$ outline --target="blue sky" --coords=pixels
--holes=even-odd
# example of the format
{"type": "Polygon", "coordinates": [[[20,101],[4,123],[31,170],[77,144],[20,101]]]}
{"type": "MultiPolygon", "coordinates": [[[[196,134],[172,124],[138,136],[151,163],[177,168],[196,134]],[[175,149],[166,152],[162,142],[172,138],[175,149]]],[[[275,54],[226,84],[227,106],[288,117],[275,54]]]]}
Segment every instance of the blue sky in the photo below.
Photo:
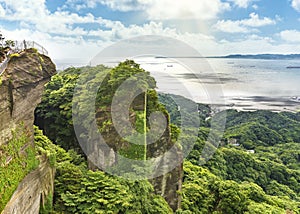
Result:
{"type": "Polygon", "coordinates": [[[71,62],[88,61],[104,48],[120,40],[142,35],[157,35],[168,36],[185,42],[196,48],[203,56],[222,55],[240,53],[244,54],[269,53],[300,53],[300,0],[177,0],[18,0],[0,0],[0,30],[7,38],[19,40],[34,40],[44,46],[54,60],[61,61],[66,60],[71,62]]]}

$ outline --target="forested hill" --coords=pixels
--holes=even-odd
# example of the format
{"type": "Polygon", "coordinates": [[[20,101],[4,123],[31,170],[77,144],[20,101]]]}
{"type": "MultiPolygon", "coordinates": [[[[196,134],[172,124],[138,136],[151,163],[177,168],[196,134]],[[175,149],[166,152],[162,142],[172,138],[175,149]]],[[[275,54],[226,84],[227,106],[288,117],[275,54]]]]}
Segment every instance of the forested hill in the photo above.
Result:
{"type": "MultiPolygon", "coordinates": [[[[172,101],[175,95],[163,94],[159,95],[160,104],[156,103],[161,110],[166,109],[170,115],[171,127],[171,136],[174,141],[180,134],[180,111],[187,111],[191,127],[196,124],[196,120],[200,117],[200,124],[198,138],[192,150],[184,162],[184,171],[182,189],[178,192],[181,196],[181,207],[175,211],[171,209],[165,199],[155,192],[153,186],[147,181],[130,181],[111,176],[101,171],[90,171],[87,166],[87,162],[80,149],[74,133],[72,118],[72,101],[75,84],[80,74],[87,69],[95,70],[100,72],[107,68],[99,67],[70,68],[53,77],[51,81],[47,84],[42,102],[36,110],[36,123],[44,132],[45,136],[36,128],[36,141],[39,150],[47,150],[57,169],[54,196],[43,209],[57,213],[174,213],[186,214],[199,213],[229,214],[244,213],[262,214],[269,213],[300,213],[300,134],[300,113],[295,114],[286,112],[276,113],[267,111],[243,112],[228,110],[225,130],[220,141],[220,145],[211,159],[205,163],[201,157],[202,150],[210,134],[212,138],[222,134],[211,130],[211,110],[209,106],[200,104],[194,112],[180,108],[172,101]]],[[[179,143],[184,149],[186,141],[190,136],[185,135],[179,143]]],[[[223,117],[225,114],[219,113],[213,117],[223,117]]],[[[181,97],[186,103],[191,101],[181,97]]],[[[127,72],[124,68],[121,72],[127,72]]]]}
{"type": "MultiPolygon", "coordinates": [[[[269,111],[261,110],[253,112],[239,112],[235,110],[226,110],[226,125],[220,145],[213,157],[207,163],[203,163],[201,159],[201,152],[207,141],[209,133],[214,131],[209,129],[211,120],[205,120],[209,116],[208,105],[199,105],[200,110],[199,115],[203,125],[200,128],[198,140],[185,162],[185,173],[183,189],[184,194],[182,208],[184,210],[189,210],[195,213],[299,213],[300,199],[300,117],[300,113],[296,113],[285,112],[277,113],[269,111]]],[[[179,119],[179,113],[173,110],[178,108],[171,101],[173,97],[177,97],[177,95],[161,95],[160,99],[170,112],[171,120],[176,123],[179,119]]],[[[214,117],[223,117],[225,113],[219,113],[214,117]]],[[[190,122],[194,120],[193,115],[190,115],[190,122]]],[[[185,102],[192,102],[188,100],[185,102]]]]}

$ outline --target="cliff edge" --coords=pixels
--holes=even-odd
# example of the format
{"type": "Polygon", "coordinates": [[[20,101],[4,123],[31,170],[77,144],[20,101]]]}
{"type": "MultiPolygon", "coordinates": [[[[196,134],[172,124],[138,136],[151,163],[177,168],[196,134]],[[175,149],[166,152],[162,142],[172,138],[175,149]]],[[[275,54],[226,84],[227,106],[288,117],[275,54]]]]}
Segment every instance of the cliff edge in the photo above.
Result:
{"type": "Polygon", "coordinates": [[[43,192],[50,192],[44,189],[53,186],[54,169],[50,169],[45,158],[37,160],[35,156],[34,148],[33,133],[34,111],[41,99],[44,86],[56,72],[56,68],[50,58],[37,52],[37,49],[29,49],[16,54],[12,54],[5,71],[1,74],[0,78],[0,191],[0,210],[3,213],[24,213],[24,211],[31,213],[37,213],[38,211],[40,198],[43,192]],[[31,177],[30,182],[26,181],[27,176],[31,177]],[[12,198],[11,197],[16,189],[17,190],[12,198]]]}
{"type": "Polygon", "coordinates": [[[11,130],[15,129],[17,125],[23,122],[28,129],[33,133],[34,110],[40,101],[45,83],[49,82],[51,76],[57,72],[55,66],[49,57],[40,54],[34,49],[30,49],[18,54],[12,56],[5,71],[1,76],[0,97],[0,145],[7,143],[12,137],[11,130]]]}

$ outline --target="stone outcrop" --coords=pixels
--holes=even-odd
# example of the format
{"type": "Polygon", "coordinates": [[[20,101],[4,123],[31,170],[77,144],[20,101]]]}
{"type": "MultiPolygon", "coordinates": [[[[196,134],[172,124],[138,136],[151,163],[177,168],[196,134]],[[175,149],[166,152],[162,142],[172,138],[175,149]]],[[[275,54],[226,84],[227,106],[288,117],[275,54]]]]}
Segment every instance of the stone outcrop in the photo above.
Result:
{"type": "MultiPolygon", "coordinates": [[[[7,68],[0,77],[1,78],[0,85],[0,149],[1,146],[9,143],[12,138],[12,131],[22,124],[27,131],[28,136],[30,136],[28,141],[20,153],[25,151],[24,148],[33,145],[33,133],[34,111],[41,99],[44,86],[56,72],[55,66],[49,57],[38,53],[35,49],[29,49],[13,56],[8,63],[7,68]]],[[[28,175],[20,184],[13,197],[6,207],[4,213],[38,213],[38,206],[39,208],[41,194],[47,194],[53,186],[54,178],[53,170],[48,164],[46,159],[40,161],[40,166],[33,172],[28,175]]],[[[7,160],[12,160],[8,156],[7,160]]]]}
{"type": "MultiPolygon", "coordinates": [[[[182,190],[183,167],[182,162],[182,151],[171,139],[171,132],[169,116],[166,110],[163,114],[167,122],[165,125],[165,130],[159,139],[147,145],[147,160],[163,156],[160,161],[155,164],[156,166],[153,174],[161,174],[159,176],[149,179],[150,182],[153,186],[156,194],[163,196],[171,208],[175,211],[180,208],[181,198],[178,193],[182,190]],[[172,153],[170,154],[166,153],[172,149],[172,153]],[[167,167],[174,165],[171,169],[167,167]]],[[[105,142],[108,146],[101,146],[101,143],[91,144],[92,146],[89,153],[92,161],[89,161],[89,165],[90,169],[95,170],[99,166],[104,169],[118,163],[118,159],[112,150],[117,153],[121,151],[127,151],[130,146],[129,142],[120,136],[113,124],[109,125],[106,125],[101,134],[105,142]],[[93,162],[97,159],[97,167],[93,162]]],[[[136,112],[144,111],[145,108],[144,103],[144,93],[136,98],[130,106],[129,120],[134,128],[135,124],[136,118],[137,117],[136,112]]],[[[96,115],[98,124],[101,128],[105,122],[111,120],[111,109],[99,108],[96,115]]],[[[148,103],[153,103],[146,107],[149,114],[156,111],[159,111],[158,104],[158,97],[148,95],[148,103]]],[[[159,124],[152,123],[153,127],[159,127],[159,124]]],[[[123,118],[119,117],[118,120],[126,120],[127,118],[123,118]]],[[[125,108],[121,105],[119,111],[125,108]]]]}
{"type": "Polygon", "coordinates": [[[22,121],[27,129],[28,128],[33,134],[34,111],[37,105],[40,101],[44,86],[50,79],[50,78],[56,71],[55,66],[49,57],[39,54],[34,49],[30,49],[23,52],[18,56],[15,56],[11,58],[5,71],[1,76],[2,82],[0,89],[0,145],[6,143],[11,137],[11,130],[15,129],[22,121]]]}
{"type": "Polygon", "coordinates": [[[48,159],[44,157],[41,161],[41,163],[37,169],[33,171],[24,178],[13,195],[3,211],[2,210],[2,214],[19,214],[23,213],[38,214],[40,209],[40,206],[46,202],[46,198],[51,194],[53,194],[54,186],[54,180],[55,172],[54,168],[50,166],[48,159]]]}

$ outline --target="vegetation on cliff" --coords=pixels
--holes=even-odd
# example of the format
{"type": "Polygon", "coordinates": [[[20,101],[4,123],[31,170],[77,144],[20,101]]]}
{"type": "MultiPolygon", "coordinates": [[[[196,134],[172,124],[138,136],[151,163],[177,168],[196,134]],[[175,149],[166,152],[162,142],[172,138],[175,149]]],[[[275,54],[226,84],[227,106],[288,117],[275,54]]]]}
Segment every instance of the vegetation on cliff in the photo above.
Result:
{"type": "MultiPolygon", "coordinates": [[[[208,139],[210,119],[206,120],[206,125],[203,121],[204,126],[200,127],[198,139],[184,164],[184,179],[182,195],[182,213],[287,213],[300,213],[300,191],[299,187],[300,179],[300,142],[299,137],[300,129],[300,114],[286,112],[276,113],[268,111],[240,112],[233,110],[227,110],[226,126],[223,137],[221,140],[221,146],[207,163],[203,164],[201,160],[201,152],[208,139]]],[[[164,94],[161,98],[161,102],[173,109],[178,109],[175,105],[170,105],[171,98],[177,95],[169,95],[167,99],[164,94]]],[[[208,117],[206,106],[200,104],[200,118],[208,117]]],[[[178,118],[178,112],[169,110],[171,119],[176,121],[178,118]]],[[[223,114],[215,114],[215,117],[222,117],[223,114]]]]}
{"type": "Polygon", "coordinates": [[[6,56],[11,48],[15,46],[14,41],[10,40],[6,40],[2,33],[0,31],[0,63],[2,63],[2,61],[8,56],[6,56]]]}
{"type": "Polygon", "coordinates": [[[35,154],[35,150],[33,146],[28,144],[30,137],[28,131],[24,126],[24,124],[20,124],[15,130],[12,130],[12,134],[13,138],[9,142],[5,144],[0,146],[0,200],[0,210],[3,210],[5,206],[13,194],[16,189],[17,189],[18,185],[27,174],[38,166],[39,162],[35,154]]]}
{"type": "MultiPolygon", "coordinates": [[[[134,160],[147,160],[162,154],[174,144],[180,135],[184,135],[179,128],[182,119],[180,113],[184,112],[188,119],[187,128],[195,126],[200,119],[200,124],[197,141],[184,163],[184,174],[182,188],[178,193],[182,196],[181,208],[175,213],[300,213],[300,135],[300,113],[275,113],[267,111],[243,112],[228,109],[226,128],[221,143],[221,147],[217,149],[213,157],[205,164],[201,158],[201,153],[210,133],[212,111],[208,105],[198,104],[198,109],[190,109],[180,108],[173,99],[194,105],[192,101],[175,95],[157,94],[155,90],[155,81],[151,76],[132,61],[125,61],[113,69],[103,66],[76,68],[69,68],[54,76],[46,86],[42,102],[35,111],[36,123],[44,132],[35,127],[35,149],[31,144],[29,128],[19,124],[12,134],[12,138],[0,146],[0,210],[2,210],[22,179],[38,165],[38,156],[47,156],[51,166],[56,166],[56,176],[53,197],[50,191],[41,208],[41,213],[173,213],[174,207],[163,197],[168,179],[174,175],[169,173],[161,179],[163,184],[161,190],[157,191],[155,183],[146,180],[132,181],[112,176],[102,171],[90,171],[91,167],[82,151],[74,131],[74,121],[72,117],[72,101],[84,100],[89,101],[92,89],[102,84],[96,95],[95,112],[91,111],[84,105],[78,105],[86,115],[78,124],[89,130],[91,115],[96,115],[99,130],[112,150],[134,160]],[[140,74],[139,89],[147,88],[149,89],[135,98],[129,108],[130,121],[133,128],[140,134],[142,145],[136,145],[119,136],[114,128],[110,106],[113,98],[123,81],[140,74]],[[150,114],[159,110],[167,119],[167,128],[163,135],[163,139],[148,147],[145,133],[150,130],[150,114]],[[81,85],[81,94],[76,93],[75,89],[80,75],[89,84],[81,85]],[[162,145],[163,149],[157,150],[157,145],[162,145]]],[[[17,121],[27,120],[27,125],[32,124],[31,111],[24,113],[14,101],[28,98],[23,96],[31,91],[30,85],[45,80],[55,71],[54,65],[49,58],[38,54],[36,50],[31,49],[19,55],[13,55],[4,79],[0,79],[0,86],[8,86],[12,96],[15,88],[14,99],[10,98],[9,115],[17,121]],[[24,63],[18,67],[21,59],[24,63]]],[[[119,91],[122,98],[133,94],[131,90],[119,91]]],[[[184,140],[175,146],[179,148],[186,146],[184,140]]],[[[31,102],[36,102],[38,96],[31,98],[31,102]]],[[[213,117],[222,117],[222,114],[217,114],[213,117]]],[[[190,136],[186,135],[182,138],[187,140],[190,136]]],[[[85,139],[89,136],[78,136],[85,139]]],[[[141,166],[138,170],[145,170],[141,166]]],[[[115,170],[122,169],[123,165],[115,170]]]]}
{"type": "Polygon", "coordinates": [[[55,188],[52,206],[42,207],[43,213],[133,213],[171,213],[172,211],[163,197],[156,195],[151,184],[147,181],[131,181],[113,176],[107,174],[101,171],[92,171],[88,169],[86,160],[82,156],[77,154],[74,150],[69,150],[68,152],[59,146],[54,144],[36,127],[35,132],[35,142],[39,151],[46,152],[51,160],[55,160],[56,171],[55,188]]]}
{"type": "MultiPolygon", "coordinates": [[[[276,113],[267,111],[245,112],[238,112],[234,110],[228,110],[226,128],[221,142],[221,146],[207,163],[203,164],[200,158],[201,153],[210,132],[210,121],[211,111],[208,105],[199,105],[199,113],[196,108],[194,113],[189,113],[190,125],[193,126],[196,119],[200,117],[200,125],[198,139],[184,164],[183,188],[180,193],[182,197],[182,206],[178,213],[300,213],[299,185],[300,181],[300,141],[299,137],[300,129],[300,114],[286,113],[288,112],[276,113]]],[[[98,73],[107,71],[106,67],[100,66],[87,68],[70,68],[57,75],[47,84],[41,105],[36,109],[36,122],[43,129],[45,133],[57,146],[44,137],[44,150],[54,150],[57,155],[56,160],[57,173],[54,197],[54,210],[69,213],[93,212],[106,213],[168,213],[172,212],[162,197],[154,194],[153,188],[148,181],[131,182],[114,177],[98,171],[94,172],[88,170],[86,160],[80,156],[81,150],[76,139],[73,128],[72,113],[72,101],[75,85],[80,74],[87,69],[94,70],[94,75],[102,75],[98,73]]],[[[102,130],[111,130],[110,116],[105,110],[106,102],[111,101],[112,87],[118,87],[118,76],[114,76],[115,70],[106,81],[105,87],[98,91],[98,99],[96,103],[101,111],[97,113],[102,116],[98,124],[102,130]]],[[[170,120],[175,124],[180,125],[180,116],[178,112],[178,107],[172,100],[172,95],[162,95],[158,98],[170,114],[170,120]]],[[[144,129],[143,115],[136,114],[135,126],[142,134],[144,129]]],[[[154,103],[155,109],[165,109],[158,103],[154,103]]],[[[178,135],[179,131],[175,126],[171,135],[178,135]]],[[[135,156],[133,151],[129,157],[139,159],[145,156],[135,156]]],[[[122,71],[125,79],[133,74],[122,71]]],[[[148,96],[158,96],[149,92],[148,96]]],[[[121,146],[124,142],[116,140],[121,146]]],[[[186,102],[193,101],[182,99],[186,102]]],[[[90,84],[98,84],[96,81],[90,84]]],[[[110,136],[116,138],[115,134],[110,136]]],[[[145,150],[141,150],[143,155],[145,150]]]]}
{"type": "MultiPolygon", "coordinates": [[[[33,49],[21,50],[19,55],[11,58],[7,56],[9,60],[1,68],[6,70],[1,70],[0,83],[0,138],[0,211],[5,213],[18,212],[29,209],[32,204],[39,198],[41,193],[44,194],[43,189],[51,185],[51,178],[47,184],[47,180],[40,185],[35,185],[30,190],[30,185],[25,179],[32,178],[32,183],[41,183],[39,179],[43,175],[38,173],[44,169],[40,168],[46,165],[46,160],[38,158],[35,152],[33,137],[33,127],[34,117],[33,113],[41,98],[44,85],[56,71],[55,66],[49,57],[42,55],[33,49]],[[23,200],[29,198],[29,202],[23,200]],[[37,173],[40,176],[34,177],[37,173]]],[[[4,47],[2,42],[2,49],[7,55],[10,47],[4,47]]],[[[32,205],[32,209],[36,208],[32,205]]]]}
{"type": "MultiPolygon", "coordinates": [[[[71,68],[53,77],[51,81],[47,84],[41,104],[36,110],[36,122],[44,131],[47,136],[55,143],[62,146],[66,150],[73,149],[77,152],[83,154],[76,138],[74,130],[74,118],[72,118],[72,102],[87,100],[83,102],[76,103],[76,108],[80,108],[84,115],[82,119],[75,121],[76,125],[89,132],[92,117],[91,115],[96,114],[98,128],[110,149],[131,160],[145,160],[153,156],[155,150],[157,155],[164,152],[165,148],[171,147],[173,143],[171,136],[171,130],[168,126],[162,138],[153,143],[148,146],[146,140],[146,133],[150,128],[149,118],[151,113],[158,111],[162,112],[168,121],[169,118],[168,113],[158,101],[158,97],[155,91],[155,80],[145,71],[132,61],[126,61],[113,69],[109,69],[103,66],[91,67],[87,67],[79,69],[71,68]],[[135,86],[137,90],[148,89],[135,98],[134,90],[119,93],[120,100],[124,100],[123,96],[132,96],[134,104],[129,106],[130,122],[141,138],[132,138],[137,139],[144,143],[140,145],[132,143],[130,133],[127,139],[120,137],[112,124],[112,114],[109,108],[111,104],[113,96],[121,85],[123,81],[132,77],[133,83],[136,79],[140,79],[135,86]],[[91,92],[92,87],[98,89],[100,84],[102,85],[97,93],[94,111],[90,111],[85,104],[92,104],[88,101],[93,95],[91,92]],[[77,83],[81,88],[80,92],[74,90],[77,83]],[[78,81],[83,81],[85,84],[78,84],[78,81]],[[81,79],[79,80],[79,74],[81,79]]],[[[125,164],[121,161],[112,160],[113,165],[112,172],[122,173],[124,170],[125,175],[132,176],[125,171],[132,167],[125,164]]],[[[135,170],[147,171],[144,165],[134,166],[135,170]]],[[[155,191],[151,185],[144,190],[145,194],[150,191],[155,191]]],[[[97,169],[93,165],[92,161],[88,161],[89,169],[97,169]]],[[[86,136],[78,136],[79,138],[89,139],[92,135],[86,136]]],[[[84,144],[83,147],[88,147],[92,144],[84,144]]],[[[176,194],[176,185],[174,185],[174,194],[176,194]]],[[[98,150],[93,147],[92,151],[98,150]]]]}

